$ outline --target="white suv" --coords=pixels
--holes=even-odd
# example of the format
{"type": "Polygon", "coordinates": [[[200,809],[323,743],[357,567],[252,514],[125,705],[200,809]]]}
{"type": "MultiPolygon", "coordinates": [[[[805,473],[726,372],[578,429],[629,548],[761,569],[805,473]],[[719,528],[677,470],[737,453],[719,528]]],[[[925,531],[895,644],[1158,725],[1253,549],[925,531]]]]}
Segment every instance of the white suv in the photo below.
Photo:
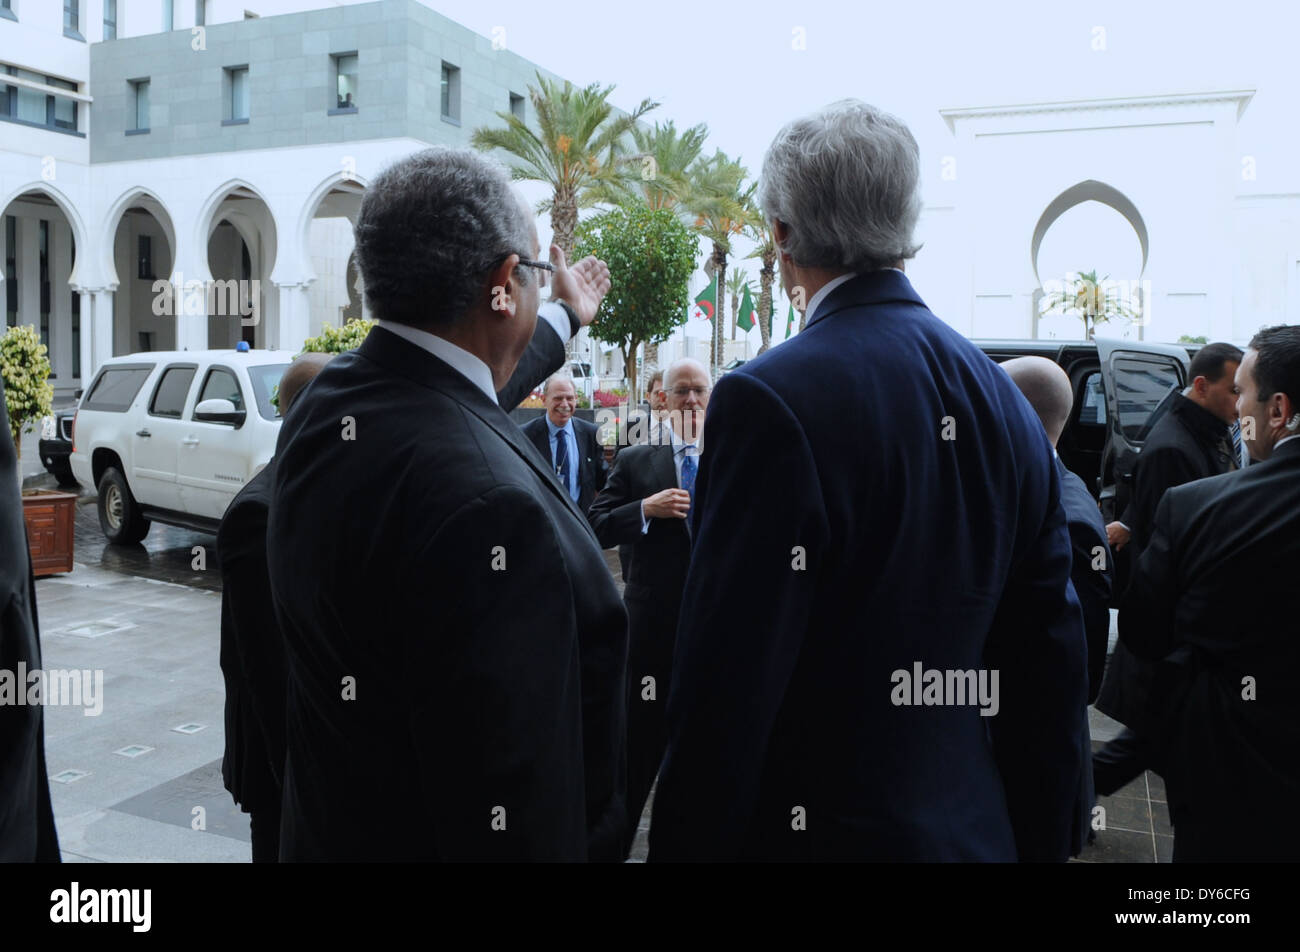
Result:
{"type": "Polygon", "coordinates": [[[273,454],[280,427],[280,416],[270,399],[291,358],[285,352],[214,350],[139,353],[106,360],[81,400],[73,424],[72,473],[81,484],[97,487],[100,525],[111,543],[136,543],[147,534],[151,520],[215,533],[226,508],[245,483],[266,465],[273,454]]]}

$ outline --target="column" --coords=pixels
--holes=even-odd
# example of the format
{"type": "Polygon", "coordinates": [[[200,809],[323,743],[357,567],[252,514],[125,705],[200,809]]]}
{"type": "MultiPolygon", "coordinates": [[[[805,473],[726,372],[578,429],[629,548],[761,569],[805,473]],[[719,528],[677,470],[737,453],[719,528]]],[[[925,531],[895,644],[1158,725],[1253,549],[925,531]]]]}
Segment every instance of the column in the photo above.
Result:
{"type": "Polygon", "coordinates": [[[17,323],[22,324],[31,324],[39,330],[40,322],[39,253],[39,220],[19,214],[16,218],[16,239],[17,245],[16,268],[19,291],[17,323]]]}
{"type": "Polygon", "coordinates": [[[305,283],[286,283],[278,285],[278,311],[276,324],[267,326],[267,346],[297,354],[309,334],[309,284],[305,283]]]}
{"type": "Polygon", "coordinates": [[[89,307],[82,306],[82,349],[83,381],[88,382],[108,358],[114,355],[114,318],[115,296],[113,291],[102,288],[88,289],[82,303],[89,302],[89,307]]]}
{"type": "Polygon", "coordinates": [[[71,349],[72,345],[71,322],[71,290],[68,282],[72,264],[72,234],[70,224],[61,217],[50,218],[49,233],[49,265],[51,304],[50,310],[49,355],[55,389],[71,391],[73,386],[71,349]]]}

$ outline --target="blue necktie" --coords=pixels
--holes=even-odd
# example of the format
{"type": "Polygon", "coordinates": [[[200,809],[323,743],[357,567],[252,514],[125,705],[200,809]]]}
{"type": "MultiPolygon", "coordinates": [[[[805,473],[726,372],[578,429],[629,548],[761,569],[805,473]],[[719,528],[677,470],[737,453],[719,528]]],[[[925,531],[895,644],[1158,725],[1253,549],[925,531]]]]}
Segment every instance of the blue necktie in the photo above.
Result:
{"type": "Polygon", "coordinates": [[[556,473],[565,489],[576,502],[570,481],[569,474],[568,445],[567,430],[563,429],[556,432],[556,473]]]}
{"type": "Polygon", "coordinates": [[[689,524],[693,512],[694,498],[694,490],[697,472],[697,461],[695,456],[689,452],[695,448],[695,444],[689,444],[684,448],[681,470],[681,488],[689,493],[691,497],[687,518],[689,524]]]}
{"type": "Polygon", "coordinates": [[[1242,443],[1240,420],[1233,422],[1231,430],[1234,458],[1234,469],[1243,466],[1242,443]]]}

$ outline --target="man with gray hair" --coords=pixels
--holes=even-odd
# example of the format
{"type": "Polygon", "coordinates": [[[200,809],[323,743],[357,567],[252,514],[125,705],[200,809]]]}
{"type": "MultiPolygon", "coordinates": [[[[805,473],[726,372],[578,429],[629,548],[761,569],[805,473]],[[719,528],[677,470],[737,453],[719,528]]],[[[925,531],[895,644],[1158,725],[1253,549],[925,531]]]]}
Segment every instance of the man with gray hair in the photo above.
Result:
{"type": "Polygon", "coordinates": [[[621,860],[626,615],[594,534],[570,494],[505,412],[564,362],[564,340],[592,319],[610,284],[608,267],[591,257],[569,268],[558,245],[543,263],[534,222],[502,168],[475,151],[439,147],[398,159],[367,188],[356,227],[356,253],[367,305],[379,322],[359,348],[334,359],[281,426],[268,536],[270,581],[287,647],[290,677],[281,858],[289,860],[621,860]],[[544,305],[540,294],[553,274],[552,298],[544,305]]]}
{"type": "Polygon", "coordinates": [[[573,377],[564,372],[549,377],[543,386],[543,396],[547,412],[523,425],[521,430],[537,448],[580,510],[585,513],[596,495],[604,486],[608,470],[595,425],[576,416],[576,393],[573,377]]]}
{"type": "Polygon", "coordinates": [[[665,375],[666,411],[662,439],[625,448],[617,457],[608,483],[591,507],[590,520],[602,545],[628,546],[632,551],[623,595],[629,618],[628,703],[628,823],[624,845],[631,849],[645,803],[662,760],[667,736],[664,708],[670,692],[673,649],[678,623],[679,607],[690,558],[689,517],[711,385],[708,370],[697,360],[682,358],[669,366],[665,375]]]}
{"type": "Polygon", "coordinates": [[[1070,544],[1050,445],[1032,409],[997,365],[929,311],[902,271],[921,206],[918,145],[902,122],[858,100],[844,100],[783,127],[767,153],[760,180],[760,202],[775,235],[784,289],[808,313],[804,332],[719,380],[709,405],[709,440],[695,485],[692,560],[681,608],[668,713],[669,739],[654,806],[650,859],[1065,860],[1085,743],[1081,720],[1087,677],[1079,606],[1069,582],[1070,544]],[[977,702],[963,687],[977,680],[995,686],[977,702]],[[899,679],[915,672],[915,690],[899,691],[899,679]],[[778,504],[769,497],[774,482],[785,488],[778,504]]]}

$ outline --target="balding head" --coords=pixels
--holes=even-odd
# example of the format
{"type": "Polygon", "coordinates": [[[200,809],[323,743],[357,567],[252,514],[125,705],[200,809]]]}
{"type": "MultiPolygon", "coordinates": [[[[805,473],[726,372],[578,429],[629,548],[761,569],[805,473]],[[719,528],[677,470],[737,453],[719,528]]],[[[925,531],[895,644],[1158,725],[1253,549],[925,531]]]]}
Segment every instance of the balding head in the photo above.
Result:
{"type": "Polygon", "coordinates": [[[295,358],[283,375],[279,384],[278,397],[281,418],[285,417],[293,401],[301,390],[327,365],[334,355],[329,353],[307,352],[295,358]]]}
{"type": "Polygon", "coordinates": [[[1051,443],[1055,447],[1069,418],[1073,404],[1073,393],[1069,377],[1059,365],[1050,359],[1034,356],[1027,356],[1007,360],[1000,365],[1024,395],[1039,417],[1051,443]]]}
{"type": "Polygon", "coordinates": [[[696,375],[702,375],[706,380],[710,377],[707,368],[699,361],[692,358],[681,358],[671,363],[664,373],[663,386],[664,390],[672,390],[675,378],[681,376],[683,372],[688,369],[696,375]]]}

